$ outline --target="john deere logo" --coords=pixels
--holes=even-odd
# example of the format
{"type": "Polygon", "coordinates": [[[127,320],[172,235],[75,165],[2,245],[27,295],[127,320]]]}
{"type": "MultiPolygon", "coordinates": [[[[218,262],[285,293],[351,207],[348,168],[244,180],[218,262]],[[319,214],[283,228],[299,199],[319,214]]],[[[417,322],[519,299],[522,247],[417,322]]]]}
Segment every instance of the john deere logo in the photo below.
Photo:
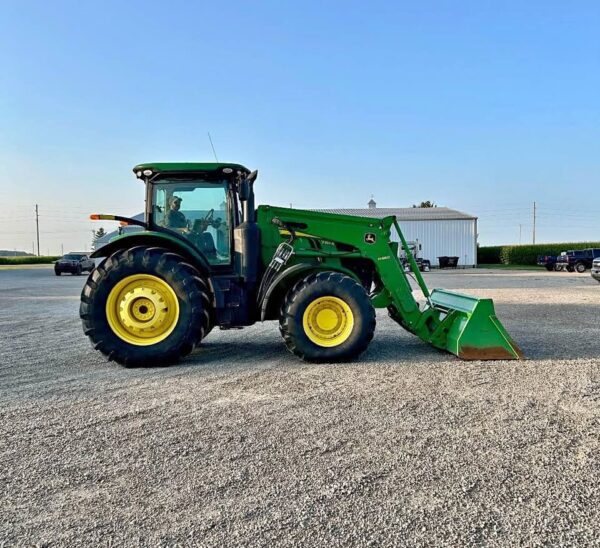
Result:
{"type": "Polygon", "coordinates": [[[374,244],[376,241],[376,235],[373,233],[366,233],[364,237],[364,239],[365,243],[370,244],[374,244]]]}

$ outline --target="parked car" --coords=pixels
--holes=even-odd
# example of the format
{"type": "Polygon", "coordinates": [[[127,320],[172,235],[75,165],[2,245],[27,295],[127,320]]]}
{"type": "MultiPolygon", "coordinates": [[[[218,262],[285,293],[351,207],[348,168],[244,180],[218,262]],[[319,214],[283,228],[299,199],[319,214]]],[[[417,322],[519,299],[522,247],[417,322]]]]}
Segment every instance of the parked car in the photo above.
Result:
{"type": "Polygon", "coordinates": [[[557,265],[561,266],[570,272],[575,271],[583,274],[587,269],[591,269],[594,259],[600,258],[600,248],[589,248],[582,250],[567,251],[566,254],[561,254],[557,259],[557,265]]]}
{"type": "Polygon", "coordinates": [[[59,276],[63,273],[70,273],[76,275],[80,275],[85,271],[91,272],[95,266],[94,260],[90,258],[88,254],[82,253],[72,253],[65,254],[65,255],[55,262],[54,269],[55,275],[59,276]]]}
{"type": "Polygon", "coordinates": [[[593,261],[593,263],[591,271],[591,276],[600,283],[600,258],[598,258],[593,261]]]}
{"type": "Polygon", "coordinates": [[[539,266],[543,266],[549,271],[558,270],[557,265],[557,256],[552,256],[540,255],[537,259],[537,263],[539,266]]]}

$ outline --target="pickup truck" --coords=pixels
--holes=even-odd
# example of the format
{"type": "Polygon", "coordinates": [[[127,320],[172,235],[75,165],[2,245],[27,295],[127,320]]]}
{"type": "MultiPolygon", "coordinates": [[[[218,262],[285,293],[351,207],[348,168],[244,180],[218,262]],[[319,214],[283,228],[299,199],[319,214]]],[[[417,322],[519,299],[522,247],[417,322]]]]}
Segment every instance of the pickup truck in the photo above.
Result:
{"type": "Polygon", "coordinates": [[[600,283],[600,258],[593,260],[593,263],[591,271],[591,276],[600,283]]]}
{"type": "Polygon", "coordinates": [[[557,256],[552,256],[540,255],[537,259],[537,264],[540,266],[544,266],[548,271],[552,271],[557,270],[557,256]]]}
{"type": "Polygon", "coordinates": [[[591,269],[594,259],[600,258],[600,248],[589,248],[582,250],[568,251],[564,254],[561,254],[557,259],[557,265],[571,272],[575,271],[579,273],[584,273],[587,269],[591,269]]]}

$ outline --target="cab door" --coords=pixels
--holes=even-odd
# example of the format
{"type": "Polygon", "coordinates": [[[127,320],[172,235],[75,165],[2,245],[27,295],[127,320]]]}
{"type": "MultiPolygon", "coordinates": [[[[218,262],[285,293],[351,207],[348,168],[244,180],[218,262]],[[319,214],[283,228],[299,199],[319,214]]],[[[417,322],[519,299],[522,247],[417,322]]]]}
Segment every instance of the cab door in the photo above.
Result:
{"type": "Polygon", "coordinates": [[[212,268],[219,271],[231,268],[232,262],[232,221],[235,221],[230,203],[227,181],[183,180],[172,180],[155,183],[153,201],[153,223],[168,230],[175,232],[184,237],[205,257],[212,268]]]}

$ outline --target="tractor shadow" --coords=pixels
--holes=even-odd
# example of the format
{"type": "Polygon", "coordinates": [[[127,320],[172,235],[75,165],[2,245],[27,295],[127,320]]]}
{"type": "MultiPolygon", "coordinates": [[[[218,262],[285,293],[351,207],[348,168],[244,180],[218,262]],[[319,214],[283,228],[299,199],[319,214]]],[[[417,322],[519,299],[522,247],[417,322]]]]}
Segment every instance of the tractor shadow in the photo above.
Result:
{"type": "MultiPolygon", "coordinates": [[[[528,304],[497,305],[498,317],[528,360],[566,359],[600,359],[600,306],[581,304],[528,304]]],[[[220,369],[243,369],[300,366],[307,365],[287,350],[278,330],[277,322],[266,322],[242,330],[216,331],[210,334],[200,347],[181,364],[193,367],[211,366],[220,369]]],[[[380,311],[377,316],[377,325],[374,338],[366,351],[350,363],[359,364],[383,364],[432,363],[446,361],[461,363],[459,358],[434,348],[406,331],[388,317],[385,312],[380,311]]]]}
{"type": "MultiPolygon", "coordinates": [[[[301,367],[313,364],[301,360],[288,351],[277,327],[277,322],[268,322],[239,330],[219,331],[211,333],[201,345],[180,365],[191,367],[207,367],[220,370],[242,370],[277,367],[301,367]]],[[[450,354],[437,350],[403,329],[385,314],[379,319],[374,338],[365,352],[355,359],[347,363],[354,364],[384,364],[388,365],[419,362],[426,362],[458,359],[450,354]]],[[[322,363],[323,367],[337,363],[322,363]]]]}

